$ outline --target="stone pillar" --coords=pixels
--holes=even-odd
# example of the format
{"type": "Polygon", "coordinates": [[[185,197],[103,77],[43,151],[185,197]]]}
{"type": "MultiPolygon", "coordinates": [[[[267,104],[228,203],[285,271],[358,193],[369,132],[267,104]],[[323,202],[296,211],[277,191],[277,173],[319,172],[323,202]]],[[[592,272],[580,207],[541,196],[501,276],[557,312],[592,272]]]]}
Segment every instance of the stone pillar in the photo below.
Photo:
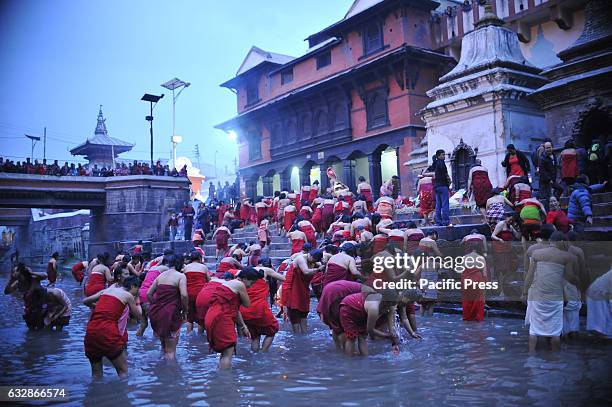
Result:
{"type": "Polygon", "coordinates": [[[343,161],[343,177],[345,185],[352,191],[356,191],[355,176],[355,160],[349,159],[343,161]]]}
{"type": "Polygon", "coordinates": [[[399,185],[398,183],[399,189],[398,194],[401,194],[401,187],[402,181],[401,172],[402,164],[400,158],[400,148],[399,146],[395,148],[396,156],[396,167],[397,175],[400,179],[399,185]]]}
{"type": "Polygon", "coordinates": [[[308,166],[300,168],[300,173],[299,177],[300,179],[300,187],[306,185],[311,185],[310,174],[310,168],[311,167],[308,166]]]}
{"type": "Polygon", "coordinates": [[[263,184],[263,195],[266,196],[272,196],[273,194],[273,177],[267,176],[262,178],[263,184]]]}
{"type": "Polygon", "coordinates": [[[288,169],[281,172],[280,173],[280,187],[282,191],[287,191],[291,190],[291,174],[290,169],[288,169]]]}
{"type": "Polygon", "coordinates": [[[324,194],[326,190],[329,186],[329,180],[326,172],[328,165],[324,163],[319,165],[320,171],[320,194],[324,194]]]}
{"type": "Polygon", "coordinates": [[[369,177],[369,182],[372,188],[372,193],[375,200],[379,197],[380,188],[382,184],[381,161],[381,156],[380,152],[375,152],[369,155],[368,154],[369,177]]]}

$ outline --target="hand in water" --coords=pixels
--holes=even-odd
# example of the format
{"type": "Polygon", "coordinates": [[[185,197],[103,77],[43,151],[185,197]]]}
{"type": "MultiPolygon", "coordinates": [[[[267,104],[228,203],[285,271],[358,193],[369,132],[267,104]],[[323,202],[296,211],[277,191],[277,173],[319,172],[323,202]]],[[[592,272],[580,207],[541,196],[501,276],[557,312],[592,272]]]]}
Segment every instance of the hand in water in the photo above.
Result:
{"type": "Polygon", "coordinates": [[[398,355],[400,354],[400,350],[398,345],[392,345],[392,348],[391,348],[393,355],[397,356],[398,355]]]}
{"type": "Polygon", "coordinates": [[[410,334],[412,338],[419,339],[423,339],[421,335],[415,332],[410,334]]]}
{"type": "Polygon", "coordinates": [[[251,336],[250,331],[249,331],[247,326],[246,325],[242,327],[243,334],[246,338],[251,339],[251,336]]]}

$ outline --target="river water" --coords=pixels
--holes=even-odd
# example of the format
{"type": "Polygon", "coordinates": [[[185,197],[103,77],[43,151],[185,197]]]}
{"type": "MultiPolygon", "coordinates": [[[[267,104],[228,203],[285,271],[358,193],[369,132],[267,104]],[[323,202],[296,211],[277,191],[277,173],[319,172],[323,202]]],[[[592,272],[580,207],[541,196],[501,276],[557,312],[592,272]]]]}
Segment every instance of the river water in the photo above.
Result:
{"type": "MultiPolygon", "coordinates": [[[[73,317],[64,332],[28,332],[22,319],[22,301],[12,295],[0,298],[0,330],[4,351],[0,353],[1,385],[63,385],[70,393],[69,405],[113,406],[143,405],[198,406],[286,405],[290,406],[335,405],[347,406],[418,405],[579,405],[590,399],[589,405],[610,404],[612,361],[611,346],[592,341],[564,345],[561,354],[540,353],[536,356],[527,355],[527,332],[521,320],[490,318],[481,323],[462,322],[460,315],[438,314],[431,318],[417,318],[423,341],[403,339],[399,356],[391,355],[387,342],[376,342],[370,345],[371,356],[364,358],[348,358],[336,352],[327,330],[314,313],[310,315],[309,336],[295,337],[287,325],[282,326],[269,354],[252,354],[246,340],[241,338],[232,371],[217,372],[218,355],[209,355],[205,336],[182,334],[177,352],[178,364],[169,364],[162,359],[158,343],[149,327],[144,338],[135,337],[136,324],[129,325],[128,359],[130,367],[129,378],[121,381],[110,364],[105,363],[104,379],[91,380],[89,363],[83,352],[83,340],[89,309],[81,304],[82,294],[74,281],[65,276],[58,284],[73,301],[73,317]]],[[[4,275],[0,280],[3,287],[7,280],[4,275]]]]}

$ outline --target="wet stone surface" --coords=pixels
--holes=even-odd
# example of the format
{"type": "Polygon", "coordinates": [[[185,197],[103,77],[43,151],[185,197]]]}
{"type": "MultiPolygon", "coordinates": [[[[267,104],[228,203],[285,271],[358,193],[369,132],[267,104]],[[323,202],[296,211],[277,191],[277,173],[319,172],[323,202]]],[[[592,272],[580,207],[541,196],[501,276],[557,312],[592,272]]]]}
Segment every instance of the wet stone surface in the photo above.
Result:
{"type": "MultiPolygon", "coordinates": [[[[589,405],[603,405],[610,401],[612,355],[609,345],[587,342],[563,344],[562,353],[554,354],[543,352],[534,357],[527,354],[527,332],[521,319],[490,318],[481,323],[463,323],[460,315],[438,314],[431,318],[417,318],[423,341],[403,339],[399,356],[390,354],[388,342],[371,342],[369,358],[348,358],[336,352],[328,331],[311,311],[308,336],[294,336],[284,323],[269,354],[252,354],[246,339],[240,339],[232,371],[217,372],[218,355],[209,355],[205,336],[182,334],[177,352],[178,364],[170,365],[162,360],[158,342],[149,327],[144,338],[135,337],[136,324],[129,324],[128,356],[130,371],[128,380],[118,379],[112,366],[106,361],[102,380],[91,381],[89,364],[84,354],[83,340],[89,309],[79,303],[82,295],[74,281],[65,275],[58,285],[73,299],[73,318],[64,332],[28,332],[22,318],[22,300],[11,296],[2,296],[0,300],[0,334],[5,348],[0,357],[1,385],[63,385],[70,390],[70,405],[120,406],[139,405],[205,406],[272,405],[310,406],[318,405],[368,406],[387,405],[581,405],[590,400],[589,405]]],[[[0,282],[4,287],[6,276],[0,282]]]]}

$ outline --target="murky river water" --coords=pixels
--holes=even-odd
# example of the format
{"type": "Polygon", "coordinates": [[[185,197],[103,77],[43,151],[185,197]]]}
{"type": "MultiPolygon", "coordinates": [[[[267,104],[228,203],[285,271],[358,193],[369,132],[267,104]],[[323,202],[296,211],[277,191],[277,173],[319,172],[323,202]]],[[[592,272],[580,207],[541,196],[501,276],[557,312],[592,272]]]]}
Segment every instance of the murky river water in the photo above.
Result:
{"type": "MultiPolygon", "coordinates": [[[[351,406],[408,405],[580,405],[591,399],[590,405],[604,404],[612,391],[612,354],[610,346],[590,342],[564,345],[560,354],[541,353],[537,356],[527,356],[527,332],[520,320],[490,318],[483,323],[464,323],[458,315],[436,315],[432,318],[418,318],[419,330],[424,337],[422,341],[404,340],[398,357],[388,353],[388,343],[378,342],[371,344],[371,357],[349,359],[337,353],[324,325],[311,312],[310,333],[306,338],[293,336],[286,325],[282,327],[269,354],[251,354],[247,340],[241,340],[231,371],[217,372],[218,356],[207,354],[208,346],[203,336],[182,334],[177,353],[178,363],[172,366],[162,360],[158,342],[149,327],[144,338],[135,337],[135,325],[129,325],[129,380],[119,380],[110,364],[105,364],[104,379],[91,381],[89,364],[83,352],[83,336],[90,310],[80,304],[81,292],[69,276],[57,284],[73,299],[73,318],[64,332],[28,332],[22,319],[22,301],[9,295],[0,298],[0,336],[4,345],[0,357],[1,385],[62,385],[70,389],[70,405],[122,406],[137,405],[203,406],[208,405],[236,406],[241,405],[336,405],[351,406]]],[[[3,287],[7,280],[4,275],[0,280],[3,287]]]]}

